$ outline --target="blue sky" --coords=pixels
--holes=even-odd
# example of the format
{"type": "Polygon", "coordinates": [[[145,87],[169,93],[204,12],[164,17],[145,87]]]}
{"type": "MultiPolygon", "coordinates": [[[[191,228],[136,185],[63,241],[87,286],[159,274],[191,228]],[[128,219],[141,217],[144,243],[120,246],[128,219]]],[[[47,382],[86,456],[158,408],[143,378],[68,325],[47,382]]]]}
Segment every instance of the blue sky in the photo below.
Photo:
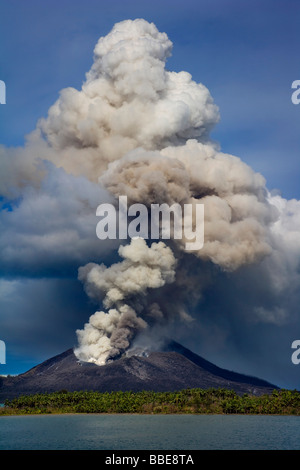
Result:
{"type": "MultiPolygon", "coordinates": [[[[154,23],[160,31],[166,32],[173,44],[173,53],[167,64],[168,69],[176,71],[184,70],[190,73],[195,81],[206,85],[220,110],[221,119],[211,136],[219,142],[222,150],[238,156],[266,178],[268,188],[280,191],[283,197],[300,199],[300,131],[300,106],[291,104],[292,82],[300,78],[299,59],[300,5],[297,0],[159,0],[145,1],[109,0],[0,0],[0,79],[5,81],[7,89],[6,105],[0,105],[0,143],[8,147],[23,146],[25,135],[34,129],[39,118],[47,115],[48,108],[55,102],[61,89],[69,86],[80,88],[92,63],[94,47],[99,37],[107,35],[116,22],[127,19],[143,18],[154,23]]],[[[40,327],[35,330],[31,328],[31,320],[26,323],[26,316],[17,313],[21,305],[27,313],[33,308],[28,299],[28,292],[36,293],[37,286],[31,278],[24,276],[13,281],[20,284],[20,299],[6,299],[3,303],[15,317],[1,318],[3,331],[10,331],[13,324],[22,326],[23,343],[19,347],[16,340],[9,345],[7,365],[3,369],[3,373],[21,372],[52,354],[61,352],[68,347],[75,327],[80,327],[79,310],[92,308],[85,305],[86,298],[78,292],[75,300],[73,294],[78,281],[65,278],[54,305],[52,291],[48,289],[44,278],[39,279],[38,303],[61,312],[68,301],[69,312],[60,337],[50,337],[45,345],[45,330],[52,326],[41,319],[37,310],[33,315],[40,327]],[[21,293],[24,289],[27,301],[22,305],[21,293]],[[77,311],[74,319],[70,311],[77,311]]],[[[13,280],[3,272],[3,279],[13,280]]],[[[0,323],[0,340],[4,337],[0,323]]]]}

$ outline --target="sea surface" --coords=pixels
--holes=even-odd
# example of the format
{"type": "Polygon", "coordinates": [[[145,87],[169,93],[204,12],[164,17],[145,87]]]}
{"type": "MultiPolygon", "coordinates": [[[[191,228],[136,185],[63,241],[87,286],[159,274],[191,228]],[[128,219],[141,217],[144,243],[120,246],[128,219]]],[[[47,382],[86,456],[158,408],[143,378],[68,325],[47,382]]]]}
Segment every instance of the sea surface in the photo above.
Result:
{"type": "Polygon", "coordinates": [[[294,416],[192,415],[113,415],[81,414],[79,415],[58,415],[4,416],[0,417],[0,450],[141,450],[300,450],[300,417],[294,416]]]}

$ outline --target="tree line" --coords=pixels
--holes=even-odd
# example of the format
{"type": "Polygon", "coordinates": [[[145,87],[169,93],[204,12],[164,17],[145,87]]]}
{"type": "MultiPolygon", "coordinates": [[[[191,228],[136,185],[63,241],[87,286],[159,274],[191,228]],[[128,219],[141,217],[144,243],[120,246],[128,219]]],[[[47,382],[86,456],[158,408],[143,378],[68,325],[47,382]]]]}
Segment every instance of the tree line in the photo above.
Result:
{"type": "Polygon", "coordinates": [[[300,415],[300,392],[295,390],[275,390],[270,394],[258,396],[247,394],[240,396],[234,391],[221,388],[201,389],[197,388],[171,392],[155,392],[151,391],[131,392],[107,392],[103,393],[94,391],[77,391],[71,392],[64,390],[58,392],[27,395],[5,401],[4,407],[0,408],[0,415],[16,414],[85,413],[129,413],[156,414],[160,413],[169,414],[177,413],[198,414],[273,414],[300,415]]]}

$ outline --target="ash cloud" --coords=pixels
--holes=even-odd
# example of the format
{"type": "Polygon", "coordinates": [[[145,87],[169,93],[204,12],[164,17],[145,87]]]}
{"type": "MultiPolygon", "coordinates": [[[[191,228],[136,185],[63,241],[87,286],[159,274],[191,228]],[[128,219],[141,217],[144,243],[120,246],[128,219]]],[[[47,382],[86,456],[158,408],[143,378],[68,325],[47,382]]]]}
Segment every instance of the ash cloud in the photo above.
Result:
{"type": "Polygon", "coordinates": [[[103,265],[89,264],[79,269],[79,279],[84,282],[87,293],[92,297],[102,301],[108,312],[100,311],[91,316],[84,329],[78,331],[79,347],[74,351],[78,358],[84,361],[94,362],[100,365],[105,364],[106,360],[118,356],[129,348],[131,342],[138,333],[148,327],[147,317],[151,320],[159,320],[163,317],[157,305],[151,304],[146,299],[147,291],[160,288],[166,284],[174,282],[176,261],[170,248],[162,242],[153,243],[149,248],[143,238],[131,239],[130,245],[120,246],[119,253],[124,260],[109,267],[103,265]]]}
{"type": "Polygon", "coordinates": [[[219,120],[219,111],[206,87],[194,81],[188,72],[175,73],[166,69],[166,62],[172,51],[172,44],[166,34],[159,32],[154,24],[141,19],[118,22],[108,35],[99,39],[94,51],[94,62],[80,90],[69,88],[62,90],[58,99],[28,138],[25,148],[13,149],[1,148],[1,192],[5,204],[11,205],[0,213],[0,224],[7,229],[1,259],[7,269],[26,266],[35,271],[34,249],[51,261],[57,259],[57,266],[69,262],[79,265],[79,278],[84,284],[86,292],[100,307],[78,333],[78,344],[74,351],[80,359],[100,364],[125,352],[143,336],[159,343],[159,335],[172,324],[201,322],[206,289],[219,288],[222,283],[233,286],[224,295],[230,305],[230,295],[242,272],[238,295],[252,300],[250,316],[259,322],[277,324],[288,321],[292,311],[286,298],[298,299],[300,206],[298,200],[287,201],[269,191],[263,176],[255,172],[238,157],[224,153],[210,138],[210,132],[219,120]],[[185,251],[185,240],[171,240],[167,243],[137,240],[120,247],[118,242],[96,240],[95,208],[102,202],[110,202],[121,195],[126,195],[129,203],[139,202],[149,206],[153,203],[205,204],[205,235],[203,248],[190,254],[185,251]],[[122,260],[107,266],[97,263],[105,253],[115,254],[117,249],[122,260]],[[254,271],[263,281],[262,294],[256,295],[258,286],[249,280],[254,271]],[[40,214],[45,219],[42,229],[39,216],[36,225],[29,227],[26,221],[40,214]],[[14,233],[15,245],[7,248],[8,239],[14,233]]]}

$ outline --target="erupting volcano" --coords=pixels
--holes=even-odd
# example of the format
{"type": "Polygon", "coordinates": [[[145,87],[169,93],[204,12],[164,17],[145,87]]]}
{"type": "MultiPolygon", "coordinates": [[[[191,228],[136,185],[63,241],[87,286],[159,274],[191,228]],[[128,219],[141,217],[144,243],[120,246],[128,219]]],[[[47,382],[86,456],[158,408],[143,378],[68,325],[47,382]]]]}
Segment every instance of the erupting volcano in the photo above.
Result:
{"type": "MultiPolygon", "coordinates": [[[[34,273],[37,257],[51,270],[56,261],[78,269],[78,276],[89,299],[95,303],[94,314],[89,314],[77,330],[74,353],[78,362],[107,367],[116,359],[129,360],[136,350],[154,352],[165,337],[180,337],[180,329],[200,331],[202,336],[215,334],[222,341],[231,340],[241,327],[245,330],[256,322],[278,324],[289,316],[297,300],[299,280],[299,201],[288,201],[268,190],[264,177],[252,169],[238,157],[222,152],[220,147],[209,135],[219,120],[219,110],[205,85],[195,82],[188,72],[172,72],[165,67],[173,45],[166,33],[159,32],[155,25],[142,19],[118,22],[106,36],[100,38],[94,49],[94,60],[80,90],[70,87],[62,90],[57,100],[27,139],[26,147],[15,150],[1,148],[1,160],[6,172],[0,172],[2,192],[14,209],[2,213],[1,222],[13,232],[18,225],[18,250],[5,252],[4,267],[22,266],[23,258],[34,273]],[[118,213],[118,200],[123,197],[138,212],[139,204],[149,210],[153,205],[184,208],[188,205],[193,209],[200,203],[204,208],[204,245],[189,251],[184,229],[181,237],[151,237],[144,233],[137,237],[127,236],[113,239],[96,237],[96,208],[101,204],[112,204],[118,213]],[[43,216],[43,231],[28,225],[28,210],[33,211],[36,222],[43,216]],[[210,305],[204,303],[207,289],[210,293],[210,305]],[[104,253],[110,262],[103,263],[104,253]]],[[[195,220],[190,218],[190,234],[195,230],[195,220]]],[[[165,230],[161,223],[159,235],[165,230]]]]}

